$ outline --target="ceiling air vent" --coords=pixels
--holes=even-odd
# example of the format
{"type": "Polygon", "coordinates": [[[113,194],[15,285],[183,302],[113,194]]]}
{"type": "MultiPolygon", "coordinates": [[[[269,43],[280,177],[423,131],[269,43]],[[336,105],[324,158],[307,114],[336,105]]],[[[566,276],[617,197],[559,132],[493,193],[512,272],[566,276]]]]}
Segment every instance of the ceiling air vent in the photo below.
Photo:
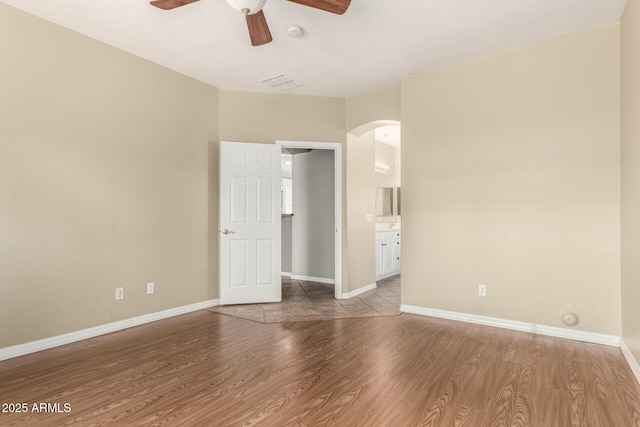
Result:
{"type": "Polygon", "coordinates": [[[273,76],[261,80],[259,81],[266,85],[282,92],[289,91],[296,88],[303,86],[303,84],[289,77],[283,73],[273,76]]]}

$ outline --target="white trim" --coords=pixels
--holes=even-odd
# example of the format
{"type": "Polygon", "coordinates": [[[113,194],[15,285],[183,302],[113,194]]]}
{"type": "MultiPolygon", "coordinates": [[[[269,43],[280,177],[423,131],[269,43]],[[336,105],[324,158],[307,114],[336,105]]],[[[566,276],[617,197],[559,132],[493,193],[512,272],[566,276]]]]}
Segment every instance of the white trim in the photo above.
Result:
{"type": "Polygon", "coordinates": [[[179,307],[173,308],[158,312],[143,315],[106,324],[69,333],[0,349],[0,361],[44,350],[114,332],[136,326],[212,307],[217,306],[220,302],[216,299],[214,299],[179,307]]]}
{"type": "Polygon", "coordinates": [[[377,288],[377,284],[378,283],[374,282],[370,284],[369,284],[350,292],[344,293],[342,294],[342,298],[340,299],[349,299],[357,296],[363,293],[377,288]]]}
{"type": "Polygon", "coordinates": [[[400,311],[415,314],[458,321],[473,323],[533,333],[599,344],[614,346],[620,346],[620,337],[616,336],[570,329],[541,325],[524,322],[464,313],[407,305],[400,305],[400,311]]]}
{"type": "Polygon", "coordinates": [[[401,270],[393,270],[393,271],[383,274],[379,276],[376,276],[376,280],[381,280],[390,277],[400,274],[401,274],[401,270]]]}
{"type": "Polygon", "coordinates": [[[308,281],[327,284],[335,284],[335,279],[316,277],[291,274],[291,279],[296,280],[308,281]]]}
{"type": "Polygon", "coordinates": [[[292,273],[290,272],[281,272],[281,276],[284,277],[291,277],[292,275],[292,273]]]}
{"type": "Polygon", "coordinates": [[[640,385],[640,365],[628,347],[622,338],[620,345],[620,347],[625,358],[637,381],[640,385]]]}
{"type": "Polygon", "coordinates": [[[281,147],[288,148],[321,149],[328,149],[334,151],[335,189],[334,193],[335,201],[335,225],[336,229],[335,240],[335,268],[334,272],[335,282],[335,298],[342,299],[342,262],[342,244],[343,240],[342,205],[343,192],[342,191],[342,144],[334,142],[289,141],[285,140],[276,140],[275,143],[281,147]]]}

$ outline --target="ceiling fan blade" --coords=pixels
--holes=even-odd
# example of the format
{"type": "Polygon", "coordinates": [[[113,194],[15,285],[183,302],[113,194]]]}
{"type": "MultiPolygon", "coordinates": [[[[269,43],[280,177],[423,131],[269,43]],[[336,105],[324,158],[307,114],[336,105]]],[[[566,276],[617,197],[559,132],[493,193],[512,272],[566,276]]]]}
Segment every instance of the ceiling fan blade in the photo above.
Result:
{"type": "Polygon", "coordinates": [[[289,1],[303,5],[318,9],[337,14],[341,15],[345,13],[350,6],[351,0],[289,0],[289,1]]]}
{"type": "Polygon", "coordinates": [[[150,4],[161,9],[165,10],[169,10],[185,5],[198,1],[199,0],[155,0],[150,2],[150,4]]]}
{"type": "Polygon", "coordinates": [[[246,19],[250,37],[252,46],[260,46],[268,43],[272,41],[272,38],[266,19],[262,10],[254,14],[247,14],[246,19]]]}

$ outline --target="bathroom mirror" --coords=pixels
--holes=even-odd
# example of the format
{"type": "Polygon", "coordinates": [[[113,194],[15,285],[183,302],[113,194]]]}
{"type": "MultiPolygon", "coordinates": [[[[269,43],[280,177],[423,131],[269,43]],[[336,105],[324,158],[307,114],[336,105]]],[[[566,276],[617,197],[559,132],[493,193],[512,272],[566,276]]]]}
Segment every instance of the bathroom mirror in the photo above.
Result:
{"type": "Polygon", "coordinates": [[[377,187],[376,204],[376,208],[377,222],[384,222],[397,223],[399,222],[400,208],[400,199],[401,191],[400,187],[377,187]]]}
{"type": "Polygon", "coordinates": [[[394,203],[393,196],[393,187],[377,187],[376,206],[376,212],[378,217],[387,217],[393,215],[393,207],[394,203]]]}

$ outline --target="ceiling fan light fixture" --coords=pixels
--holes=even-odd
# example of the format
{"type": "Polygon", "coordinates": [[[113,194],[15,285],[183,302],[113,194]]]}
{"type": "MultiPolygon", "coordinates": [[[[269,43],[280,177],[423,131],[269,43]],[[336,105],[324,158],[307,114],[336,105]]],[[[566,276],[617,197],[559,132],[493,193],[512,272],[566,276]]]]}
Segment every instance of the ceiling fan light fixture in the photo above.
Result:
{"type": "Polygon", "coordinates": [[[244,14],[251,15],[256,13],[260,11],[264,6],[267,0],[225,0],[228,5],[235,10],[239,12],[244,14]]]}
{"type": "MultiPolygon", "coordinates": [[[[270,43],[273,39],[263,9],[267,0],[225,0],[228,6],[240,13],[244,16],[248,30],[250,41],[252,46],[262,46],[270,43]]],[[[341,15],[346,12],[350,4],[351,0],[289,0],[289,1],[313,8],[341,15]]],[[[199,0],[152,0],[150,3],[154,6],[167,10],[173,9],[199,0]]],[[[302,37],[303,33],[302,28],[298,26],[293,26],[289,28],[288,34],[292,37],[302,37]]],[[[280,86],[285,90],[289,90],[300,86],[303,84],[293,81],[280,86]]]]}

